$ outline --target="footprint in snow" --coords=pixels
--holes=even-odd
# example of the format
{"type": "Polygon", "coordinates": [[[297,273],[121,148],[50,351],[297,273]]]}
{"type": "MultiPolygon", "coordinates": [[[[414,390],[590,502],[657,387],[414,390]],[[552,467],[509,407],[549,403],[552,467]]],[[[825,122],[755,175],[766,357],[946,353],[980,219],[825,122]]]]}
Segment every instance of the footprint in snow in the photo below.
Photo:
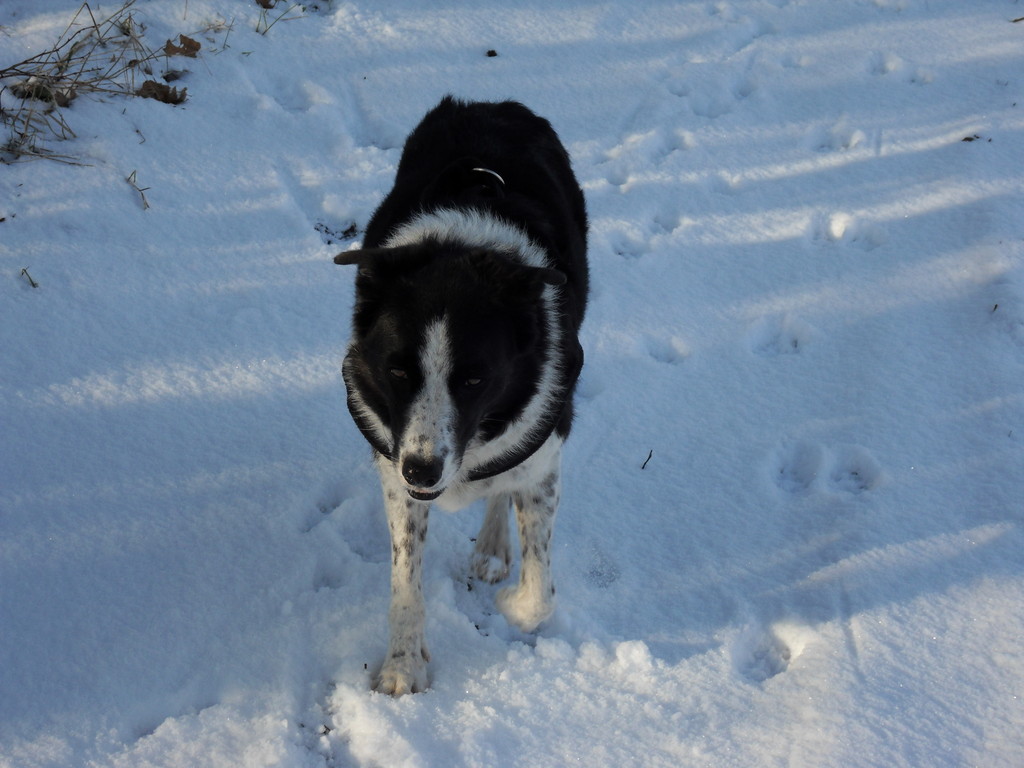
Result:
{"type": "MultiPolygon", "coordinates": [[[[758,78],[749,72],[731,78],[715,73],[700,71],[695,75],[668,78],[665,87],[670,94],[687,101],[691,111],[696,116],[713,120],[731,113],[739,103],[755,94],[759,87],[758,78]]],[[[706,64],[692,65],[699,68],[707,68],[706,64]]]]}
{"type": "Polygon", "coordinates": [[[677,336],[653,336],[647,335],[646,340],[647,353],[655,360],[661,363],[675,365],[681,364],[692,353],[689,345],[682,339],[677,336]]]}
{"type": "Polygon", "coordinates": [[[807,231],[810,242],[817,244],[841,243],[865,251],[871,251],[883,246],[888,242],[888,234],[885,228],[860,216],[841,212],[827,214],[820,214],[812,218],[807,231]]]}
{"type": "Polygon", "coordinates": [[[868,450],[857,445],[841,446],[830,452],[822,445],[809,441],[799,441],[782,447],[773,460],[772,471],[776,485],[782,490],[791,494],[801,494],[818,487],[833,493],[858,495],[874,489],[883,481],[884,474],[878,462],[868,450]]]}
{"type": "Polygon", "coordinates": [[[590,560],[583,578],[587,584],[598,589],[607,589],[620,578],[621,573],[618,564],[602,549],[592,546],[590,560]]]}
{"type": "Polygon", "coordinates": [[[688,131],[664,126],[660,126],[649,130],[631,132],[621,138],[615,146],[604,152],[604,157],[600,164],[603,168],[606,181],[613,186],[626,187],[635,177],[637,169],[649,169],[656,166],[677,151],[684,151],[693,147],[695,143],[693,136],[688,131]]]}
{"type": "Polygon", "coordinates": [[[324,522],[335,510],[341,506],[346,497],[342,484],[338,482],[327,482],[316,496],[316,500],[306,511],[301,528],[302,533],[308,533],[324,522]]]}
{"type": "Polygon", "coordinates": [[[774,464],[775,481],[779,488],[791,494],[799,494],[807,491],[816,483],[825,462],[825,452],[822,446],[811,442],[801,441],[782,448],[776,457],[774,464]]]}
{"type": "Polygon", "coordinates": [[[603,379],[600,375],[592,370],[584,369],[577,383],[576,394],[586,400],[592,400],[600,395],[605,390],[605,383],[603,379]]]}
{"type": "Polygon", "coordinates": [[[665,208],[654,216],[653,223],[659,234],[671,235],[684,224],[683,219],[678,211],[673,208],[665,208]]]}
{"type": "Polygon", "coordinates": [[[693,89],[687,96],[692,111],[695,116],[713,120],[719,118],[732,112],[735,107],[737,99],[734,90],[729,88],[722,80],[715,80],[702,83],[701,87],[693,89]]]}
{"type": "Polygon", "coordinates": [[[305,512],[300,528],[302,534],[343,541],[350,551],[366,562],[383,562],[389,560],[391,551],[390,540],[384,516],[379,510],[379,501],[370,482],[374,470],[367,468],[365,478],[357,479],[352,487],[347,487],[339,481],[326,483],[305,512]],[[356,484],[360,490],[352,492],[356,484]]]}
{"type": "Polygon", "coordinates": [[[858,446],[847,446],[836,449],[833,464],[829,474],[830,488],[834,491],[856,494],[871,490],[878,486],[882,479],[883,475],[880,465],[866,449],[858,446]]]}
{"type": "Polygon", "coordinates": [[[816,334],[811,326],[795,317],[786,315],[763,318],[755,323],[748,332],[747,337],[748,346],[753,353],[763,357],[770,357],[799,354],[812,340],[816,334]]]}
{"type": "Polygon", "coordinates": [[[907,82],[914,85],[927,85],[934,82],[935,77],[933,72],[926,68],[922,68],[918,67],[909,72],[907,76],[907,82]]]}
{"type": "Polygon", "coordinates": [[[755,624],[744,629],[732,643],[731,656],[733,667],[737,674],[750,683],[761,684],[787,671],[802,649],[794,647],[779,636],[778,632],[770,628],[755,624]]]}
{"type": "Polygon", "coordinates": [[[744,181],[742,177],[737,175],[721,172],[708,177],[705,182],[706,187],[711,193],[729,196],[733,196],[741,193],[744,186],[744,181]]]}
{"type": "Polygon", "coordinates": [[[877,51],[871,54],[868,59],[868,71],[870,74],[883,76],[899,72],[906,66],[899,55],[877,51]]]}
{"type": "Polygon", "coordinates": [[[264,82],[261,87],[265,95],[271,99],[281,109],[287,112],[300,113],[308,112],[319,105],[331,105],[336,103],[337,95],[324,86],[309,80],[305,80],[298,82],[281,78],[274,82],[264,82]]]}
{"type": "Polygon", "coordinates": [[[609,240],[612,251],[624,259],[636,259],[650,252],[650,244],[640,233],[634,231],[619,230],[610,234],[609,240]]]}
{"type": "Polygon", "coordinates": [[[867,67],[869,73],[878,76],[898,76],[908,83],[918,85],[926,85],[934,82],[934,73],[926,68],[918,67],[908,64],[896,54],[879,52],[875,52],[869,57],[867,67]]]}
{"type": "Polygon", "coordinates": [[[866,148],[869,144],[869,136],[864,130],[850,126],[848,120],[844,117],[830,125],[818,126],[809,132],[805,143],[811,150],[819,152],[847,152],[866,148]]]}

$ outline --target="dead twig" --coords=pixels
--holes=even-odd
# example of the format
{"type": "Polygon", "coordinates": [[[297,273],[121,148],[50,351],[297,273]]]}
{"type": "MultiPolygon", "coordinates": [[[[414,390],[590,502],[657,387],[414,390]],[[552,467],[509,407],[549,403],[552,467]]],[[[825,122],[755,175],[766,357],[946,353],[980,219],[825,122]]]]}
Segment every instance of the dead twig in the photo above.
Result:
{"type": "Polygon", "coordinates": [[[147,210],[150,206],[144,193],[151,188],[148,187],[144,188],[140,188],[137,183],[136,175],[137,171],[133,170],[130,175],[126,177],[126,181],[137,191],[140,196],[143,208],[143,210],[147,210]]]}
{"type": "Polygon", "coordinates": [[[652,448],[649,452],[648,456],[641,466],[641,470],[644,470],[651,459],[653,455],[653,450],[652,448]]]}
{"type": "Polygon", "coordinates": [[[278,4],[276,0],[255,0],[261,8],[255,31],[259,34],[265,36],[274,25],[283,20],[288,21],[294,20],[302,18],[301,12],[302,8],[300,3],[295,3],[289,6],[275,18],[271,20],[268,11],[276,8],[278,4]],[[300,8],[300,15],[284,18],[296,8],[300,8]]]}

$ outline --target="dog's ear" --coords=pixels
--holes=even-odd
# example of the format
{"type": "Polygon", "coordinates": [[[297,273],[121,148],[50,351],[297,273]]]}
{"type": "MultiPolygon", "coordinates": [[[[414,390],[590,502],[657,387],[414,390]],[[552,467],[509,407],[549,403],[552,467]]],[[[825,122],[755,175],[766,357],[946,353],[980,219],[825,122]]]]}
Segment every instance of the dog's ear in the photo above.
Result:
{"type": "Polygon", "coordinates": [[[359,291],[365,299],[370,300],[377,296],[404,275],[415,271],[427,263],[431,256],[431,251],[421,243],[392,247],[374,247],[343,252],[334,257],[334,263],[341,265],[358,265],[356,284],[359,291]]]}
{"type": "Polygon", "coordinates": [[[493,282],[497,288],[497,295],[513,303],[531,303],[539,299],[544,287],[549,285],[556,286],[564,285],[567,281],[565,273],[555,269],[528,265],[497,252],[485,250],[479,250],[469,254],[469,261],[480,275],[489,282],[493,282]]]}
{"type": "Polygon", "coordinates": [[[343,252],[336,255],[333,260],[336,265],[351,265],[360,264],[363,260],[367,258],[367,254],[380,249],[356,249],[343,252]]]}
{"type": "Polygon", "coordinates": [[[360,274],[371,274],[375,272],[385,272],[414,265],[417,256],[423,258],[423,248],[417,244],[408,246],[361,248],[340,253],[334,257],[334,263],[338,265],[358,265],[360,274]]]}

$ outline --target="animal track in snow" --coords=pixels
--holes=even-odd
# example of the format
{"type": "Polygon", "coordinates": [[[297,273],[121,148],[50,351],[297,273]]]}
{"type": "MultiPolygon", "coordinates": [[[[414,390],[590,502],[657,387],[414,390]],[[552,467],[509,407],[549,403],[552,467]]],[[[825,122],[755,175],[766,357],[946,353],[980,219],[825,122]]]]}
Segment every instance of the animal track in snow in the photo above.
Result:
{"type": "Polygon", "coordinates": [[[669,93],[686,101],[694,115],[709,119],[716,119],[732,112],[739,103],[755,94],[760,86],[756,76],[748,71],[730,78],[710,69],[706,63],[698,63],[681,66],[695,70],[688,76],[669,77],[665,86],[669,93]]]}
{"type": "Polygon", "coordinates": [[[664,337],[647,335],[646,340],[647,351],[653,359],[659,362],[669,364],[680,364],[692,353],[688,344],[682,339],[676,336],[664,337]]]}
{"type": "Polygon", "coordinates": [[[932,71],[925,68],[914,68],[907,76],[907,82],[917,85],[926,85],[932,83],[934,80],[934,74],[932,71]]]}
{"type": "Polygon", "coordinates": [[[589,564],[583,578],[590,586],[600,589],[607,589],[618,580],[621,574],[618,564],[602,549],[593,545],[589,564]]]}
{"type": "Polygon", "coordinates": [[[605,389],[605,384],[603,378],[592,370],[585,368],[577,382],[576,393],[581,397],[587,400],[591,400],[599,396],[605,389]]]}
{"type": "Polygon", "coordinates": [[[754,324],[748,333],[748,344],[753,353],[766,357],[800,353],[815,336],[815,330],[804,322],[787,314],[783,315],[763,318],[754,324]]]}
{"type": "Polygon", "coordinates": [[[868,69],[869,73],[876,75],[887,75],[891,73],[898,72],[905,66],[904,61],[897,55],[889,53],[875,52],[869,56],[868,69]]]}
{"type": "Polygon", "coordinates": [[[729,196],[735,195],[740,193],[744,186],[744,181],[741,176],[721,172],[708,177],[705,183],[707,189],[713,193],[729,196]]]}
{"type": "Polygon", "coordinates": [[[776,458],[775,467],[775,482],[781,489],[790,493],[801,493],[809,490],[819,477],[825,458],[824,449],[818,444],[802,441],[785,447],[776,458]]]}
{"type": "Polygon", "coordinates": [[[604,153],[604,160],[601,164],[605,170],[605,178],[610,184],[620,187],[626,186],[634,177],[635,169],[650,169],[675,152],[692,148],[696,144],[693,136],[689,131],[661,126],[648,131],[631,133],[624,137],[613,147],[604,153]]]}
{"type": "Polygon", "coordinates": [[[829,478],[830,487],[834,490],[854,494],[859,494],[872,489],[878,485],[882,477],[882,471],[874,457],[864,448],[857,446],[847,446],[836,450],[829,478]]]}
{"type": "Polygon", "coordinates": [[[813,218],[808,229],[809,239],[815,243],[844,243],[864,251],[871,251],[888,243],[888,234],[886,229],[873,222],[852,214],[837,212],[829,214],[821,214],[813,218]]]}
{"type": "Polygon", "coordinates": [[[808,441],[799,441],[782,447],[773,460],[772,469],[776,485],[783,491],[793,494],[805,493],[819,487],[833,493],[858,495],[878,487],[884,476],[881,467],[868,450],[858,446],[841,446],[832,451],[819,444],[808,441]]]}
{"type": "Polygon", "coordinates": [[[934,75],[931,70],[908,64],[897,55],[891,53],[875,52],[869,57],[867,69],[870,74],[878,76],[899,76],[908,83],[919,85],[925,85],[934,81],[934,75]]]}
{"type": "Polygon", "coordinates": [[[282,80],[278,82],[265,83],[261,84],[264,95],[273,101],[278,107],[287,112],[307,112],[319,105],[325,104],[329,105],[336,103],[336,95],[326,88],[309,80],[304,80],[298,83],[282,80]]]}
{"type": "Polygon", "coordinates": [[[335,510],[342,504],[346,497],[344,490],[341,484],[337,482],[327,482],[316,497],[316,501],[306,513],[301,529],[303,533],[308,533],[325,521],[331,514],[335,510]]]}
{"type": "Polygon", "coordinates": [[[650,244],[645,238],[644,234],[631,227],[629,231],[622,229],[609,233],[609,244],[613,252],[626,259],[636,259],[650,252],[650,244]]]}
{"type": "Polygon", "coordinates": [[[820,152],[846,152],[865,147],[868,142],[868,137],[865,131],[850,126],[845,116],[830,126],[820,126],[810,131],[806,142],[810,149],[820,152]]]}
{"type": "Polygon", "coordinates": [[[806,644],[806,639],[798,628],[785,626],[767,627],[755,624],[745,628],[733,642],[730,651],[734,670],[747,681],[756,684],[760,684],[787,671],[794,660],[800,656],[806,644]]]}
{"type": "Polygon", "coordinates": [[[679,228],[683,223],[683,219],[679,213],[673,209],[666,209],[654,215],[653,222],[657,229],[663,234],[670,234],[679,228]]]}
{"type": "Polygon", "coordinates": [[[700,89],[689,92],[687,96],[691,109],[696,116],[711,119],[716,119],[732,112],[737,100],[735,93],[718,79],[703,83],[700,89]]]}

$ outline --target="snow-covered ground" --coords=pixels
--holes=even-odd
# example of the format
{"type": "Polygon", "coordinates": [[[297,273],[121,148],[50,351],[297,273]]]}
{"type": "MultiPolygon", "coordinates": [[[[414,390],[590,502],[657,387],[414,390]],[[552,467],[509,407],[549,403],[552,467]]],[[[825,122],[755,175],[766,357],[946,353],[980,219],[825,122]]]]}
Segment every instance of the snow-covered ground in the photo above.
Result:
{"type": "MultiPolygon", "coordinates": [[[[0,166],[0,762],[6,768],[113,766],[1024,766],[1024,31],[1018,0],[530,0],[335,2],[283,13],[238,0],[138,0],[133,11],[153,49],[183,33],[202,43],[198,58],[159,59],[156,70],[184,69],[185,104],[82,95],[63,114],[78,138],[50,146],[82,165],[42,160],[0,166]],[[471,582],[467,567],[481,510],[432,515],[425,570],[432,690],[395,700],[367,690],[385,647],[390,552],[368,448],[347,415],[339,367],[348,333],[353,271],[332,265],[332,254],[353,244],[391,180],[405,134],[445,92],[476,99],[516,98],[551,120],[566,142],[589,201],[593,295],[583,337],[587,355],[554,545],[560,609],[535,637],[515,633],[493,609],[494,587],[471,582]]],[[[78,0],[0,3],[0,69],[52,47],[79,6],[78,0]]]]}

